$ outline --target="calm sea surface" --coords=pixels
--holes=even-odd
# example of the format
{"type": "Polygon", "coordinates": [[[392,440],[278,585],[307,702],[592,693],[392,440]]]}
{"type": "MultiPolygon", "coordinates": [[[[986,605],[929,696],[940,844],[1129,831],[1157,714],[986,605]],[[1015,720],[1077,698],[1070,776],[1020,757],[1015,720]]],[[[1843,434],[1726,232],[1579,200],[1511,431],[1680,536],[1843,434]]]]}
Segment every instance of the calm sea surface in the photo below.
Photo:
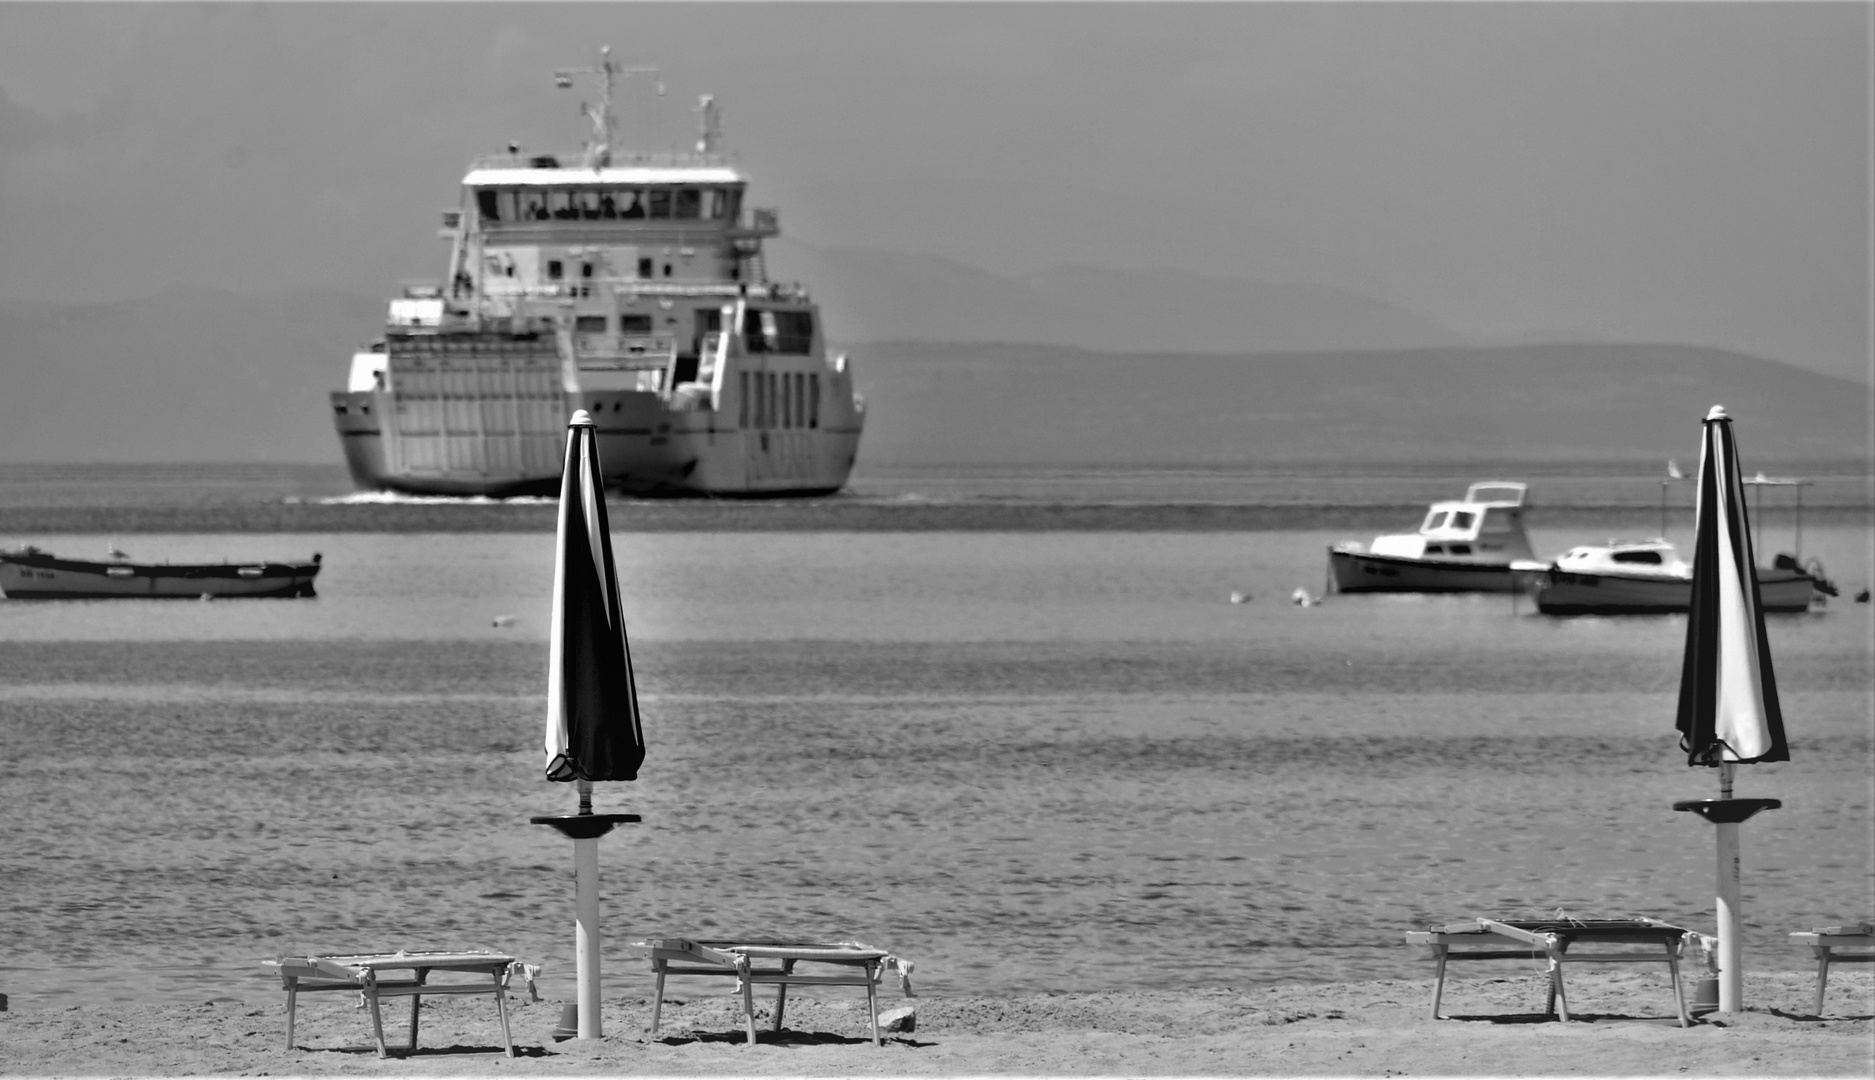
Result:
{"type": "MultiPolygon", "coordinates": [[[[870,941],[917,961],[921,992],[1084,990],[1428,975],[1399,937],[1406,928],[1482,915],[1656,916],[1712,930],[1713,828],[1668,804],[1716,794],[1716,775],[1684,765],[1673,727],[1684,618],[1549,619],[1500,597],[1344,597],[1298,608],[1292,590],[1321,591],[1329,531],[1268,532],[616,533],[651,753],[637,784],[601,785],[598,806],[645,816],[601,842],[608,996],[648,993],[650,977],[616,947],[641,935],[778,935],[870,941]]],[[[1,990],[19,1010],[101,1001],[273,1000],[278,987],[259,961],[287,951],[491,947],[546,964],[543,994],[573,995],[571,844],[525,819],[574,807],[571,789],[540,778],[551,535],[533,534],[146,534],[116,538],[135,556],[165,559],[325,556],[317,600],[0,603],[1,990]]],[[[1739,793],[1785,800],[1742,828],[1749,965],[1806,969],[1786,932],[1875,915],[1870,606],[1847,599],[1870,581],[1868,530],[1836,524],[1806,528],[1803,550],[1827,563],[1845,597],[1809,615],[1772,618],[1770,630],[1793,761],[1740,769],[1739,793]]],[[[1608,534],[1658,531],[1643,499],[1626,522],[1533,536],[1542,553],[1608,534]]],[[[102,553],[107,536],[0,535],[68,554],[102,553]]]]}

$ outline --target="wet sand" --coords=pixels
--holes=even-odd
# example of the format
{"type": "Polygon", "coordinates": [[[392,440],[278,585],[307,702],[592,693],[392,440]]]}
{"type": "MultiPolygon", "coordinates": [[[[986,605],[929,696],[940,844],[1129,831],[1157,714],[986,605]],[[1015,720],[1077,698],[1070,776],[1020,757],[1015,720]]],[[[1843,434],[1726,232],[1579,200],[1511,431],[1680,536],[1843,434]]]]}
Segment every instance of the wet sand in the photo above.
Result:
{"type": "MultiPolygon", "coordinates": [[[[1509,968],[1449,980],[1443,1021],[1427,1017],[1429,981],[1409,980],[1159,992],[918,997],[914,1031],[888,1034],[882,1048],[869,1046],[863,999],[832,994],[790,998],[783,1032],[768,1031],[769,1001],[758,997],[759,1044],[745,1046],[733,998],[724,993],[690,994],[674,980],[657,1039],[648,1037],[649,1000],[619,993],[643,973],[612,976],[604,1003],[605,1039],[554,1041],[561,1001],[517,1005],[512,1013],[517,1059],[503,1056],[495,1008],[484,996],[435,999],[424,1002],[418,1053],[380,1061],[371,1045],[368,1015],[343,994],[305,1000],[298,1013],[297,1050],[284,1048],[283,995],[224,997],[203,1004],[90,1006],[0,1013],[0,1074],[43,1076],[311,1075],[478,1076],[543,1074],[969,1076],[994,1075],[1476,1076],[1868,1076],[1875,1060],[1875,983],[1866,969],[1833,972],[1823,1017],[1812,1014],[1814,977],[1785,972],[1748,974],[1745,1012],[1707,1015],[1687,1030],[1678,1026],[1664,972],[1582,969],[1570,973],[1571,1023],[1542,1019],[1542,976],[1509,968]]],[[[386,1036],[396,1047],[408,1013],[400,1000],[385,1009],[386,1036]]],[[[882,1009],[902,1004],[895,991],[880,995],[882,1009]]]]}

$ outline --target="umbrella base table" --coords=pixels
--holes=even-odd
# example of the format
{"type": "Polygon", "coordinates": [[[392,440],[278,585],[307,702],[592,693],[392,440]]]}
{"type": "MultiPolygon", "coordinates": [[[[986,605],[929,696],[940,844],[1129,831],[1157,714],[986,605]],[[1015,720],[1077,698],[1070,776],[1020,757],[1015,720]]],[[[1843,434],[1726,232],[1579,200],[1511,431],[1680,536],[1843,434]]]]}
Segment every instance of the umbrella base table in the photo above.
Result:
{"type": "Polygon", "coordinates": [[[515,1057],[505,993],[510,976],[518,969],[531,981],[531,973],[512,956],[483,952],[399,952],[395,953],[286,957],[265,963],[278,968],[286,994],[286,1048],[293,1049],[297,996],[302,993],[344,991],[362,994],[369,1007],[379,1057],[389,1057],[379,1004],[382,997],[411,997],[410,1026],[406,1053],[415,1051],[417,1045],[420,999],[430,995],[491,994],[495,997],[507,1056],[515,1057]],[[487,974],[488,982],[429,984],[428,975],[438,971],[487,974]],[[409,979],[381,980],[380,972],[410,971],[409,979]]]}
{"type": "Polygon", "coordinates": [[[752,987],[758,983],[778,986],[773,1030],[781,1031],[787,988],[791,985],[831,985],[865,987],[873,1045],[881,1045],[877,1003],[877,983],[887,963],[900,967],[902,987],[909,996],[909,986],[902,973],[909,970],[886,951],[853,944],[826,944],[747,939],[703,941],[669,938],[635,942],[628,951],[648,958],[656,976],[650,1034],[657,1035],[666,977],[670,975],[723,976],[737,978],[748,1044],[756,1041],[752,987]],[[796,973],[795,965],[804,962],[821,965],[820,974],[796,973]],[[773,967],[758,967],[761,961],[773,962],[773,967]],[[826,965],[842,970],[825,974],[826,965]]]}
{"type": "Polygon", "coordinates": [[[1666,963],[1670,971],[1676,1013],[1682,1028],[1690,1025],[1678,969],[1687,929],[1654,920],[1585,920],[1503,921],[1477,919],[1422,931],[1406,932],[1407,944],[1427,946],[1437,966],[1430,1015],[1440,1020],[1440,1005],[1448,961],[1509,960],[1546,960],[1548,983],[1545,1016],[1559,1014],[1562,1021],[1570,1020],[1562,970],[1565,963],[1666,963]],[[1659,946],[1661,951],[1643,950],[1568,952],[1574,944],[1659,946]]]}
{"type": "Polygon", "coordinates": [[[1875,962],[1875,950],[1845,953],[1833,951],[1844,948],[1864,950],[1875,949],[1875,924],[1863,923],[1858,925],[1821,927],[1809,932],[1794,932],[1790,936],[1793,940],[1811,946],[1818,963],[1818,971],[1815,1013],[1822,1016],[1829,966],[1833,963],[1875,962]]]}

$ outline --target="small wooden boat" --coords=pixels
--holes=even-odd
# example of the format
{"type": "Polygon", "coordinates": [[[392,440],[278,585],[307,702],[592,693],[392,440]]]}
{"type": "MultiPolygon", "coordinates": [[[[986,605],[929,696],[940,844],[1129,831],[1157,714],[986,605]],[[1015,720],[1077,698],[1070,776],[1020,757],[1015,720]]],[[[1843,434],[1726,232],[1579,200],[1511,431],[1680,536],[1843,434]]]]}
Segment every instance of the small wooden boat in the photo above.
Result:
{"type": "Polygon", "coordinates": [[[286,598],[315,596],[313,583],[322,562],[317,552],[308,563],[210,563],[198,564],[136,563],[120,556],[103,562],[63,558],[30,546],[0,553],[0,591],[9,599],[177,598],[181,599],[254,597],[286,598]]]}

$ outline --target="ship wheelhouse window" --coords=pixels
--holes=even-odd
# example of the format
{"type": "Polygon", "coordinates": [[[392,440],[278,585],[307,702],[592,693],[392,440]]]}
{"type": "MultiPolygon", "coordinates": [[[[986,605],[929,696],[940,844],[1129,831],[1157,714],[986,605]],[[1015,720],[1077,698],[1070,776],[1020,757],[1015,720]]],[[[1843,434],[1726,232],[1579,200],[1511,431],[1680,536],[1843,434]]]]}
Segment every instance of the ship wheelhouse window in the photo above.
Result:
{"type": "Polygon", "coordinates": [[[476,194],[477,205],[480,218],[485,222],[498,222],[502,220],[499,204],[499,193],[493,189],[477,189],[476,194]]]}
{"type": "Polygon", "coordinates": [[[551,218],[557,220],[570,220],[578,217],[578,209],[573,202],[573,196],[571,192],[566,190],[552,190],[547,193],[547,207],[551,218]]]}
{"type": "Polygon", "coordinates": [[[1470,529],[1476,517],[1472,512],[1462,511],[1454,511],[1452,515],[1451,527],[1458,529],[1470,529]]]}
{"type": "Polygon", "coordinates": [[[619,218],[633,220],[645,218],[645,209],[643,193],[640,189],[632,188],[618,189],[619,218]]]}
{"type": "Polygon", "coordinates": [[[806,311],[782,311],[775,313],[777,329],[777,351],[786,354],[804,355],[810,353],[813,330],[813,315],[806,311]]]}
{"type": "Polygon", "coordinates": [[[813,329],[813,314],[807,311],[780,311],[752,308],[747,310],[744,328],[745,349],[751,352],[771,352],[789,355],[807,355],[811,352],[813,329]]]}
{"type": "Polygon", "coordinates": [[[809,385],[808,392],[808,427],[813,430],[818,428],[820,405],[820,389],[818,373],[809,373],[808,378],[809,385]]]}
{"type": "Polygon", "coordinates": [[[665,187],[655,187],[647,190],[649,208],[648,217],[652,219],[663,220],[670,218],[672,189],[665,187]]]}
{"type": "Polygon", "coordinates": [[[1447,512],[1441,511],[1432,511],[1427,517],[1422,527],[1422,531],[1433,531],[1444,527],[1449,516],[1447,512]]]}
{"type": "Polygon", "coordinates": [[[695,220],[701,216],[701,190],[693,188],[681,188],[676,190],[673,206],[673,218],[680,220],[695,220]]]}

